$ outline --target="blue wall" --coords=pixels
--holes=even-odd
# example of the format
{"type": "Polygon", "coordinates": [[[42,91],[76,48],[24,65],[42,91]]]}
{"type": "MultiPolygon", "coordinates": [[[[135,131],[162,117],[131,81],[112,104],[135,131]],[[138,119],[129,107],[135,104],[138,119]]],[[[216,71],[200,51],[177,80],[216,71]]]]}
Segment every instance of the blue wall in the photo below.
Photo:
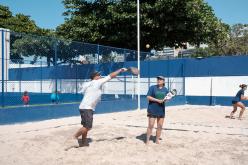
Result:
{"type": "Polygon", "coordinates": [[[203,59],[188,59],[184,62],[186,62],[184,73],[185,71],[185,77],[194,77],[215,76],[247,76],[248,74],[248,68],[247,70],[248,62],[248,56],[226,56],[224,57],[211,57],[203,59]]]}
{"type": "MultiPolygon", "coordinates": [[[[20,106],[16,107],[10,107],[0,108],[0,125],[7,124],[19,123],[44,120],[60,118],[64,117],[79,116],[78,107],[80,103],[65,103],[67,104],[49,105],[45,105],[25,107],[20,106]]],[[[167,103],[167,106],[178,105],[190,104],[195,105],[220,105],[231,106],[231,97],[220,97],[198,96],[176,96],[173,100],[167,103]]],[[[98,105],[96,109],[96,114],[124,111],[133,110],[137,109],[137,100],[132,100],[129,96],[124,99],[101,101],[98,105]]],[[[146,108],[148,103],[145,96],[141,96],[141,108],[146,108]]],[[[248,105],[248,101],[244,101],[245,104],[248,105]]]]}
{"type": "MultiPolygon", "coordinates": [[[[221,96],[186,96],[186,100],[187,104],[196,105],[217,105],[228,106],[232,106],[232,101],[233,97],[221,96]]],[[[248,106],[248,101],[242,101],[242,102],[248,106]]]]}
{"type": "MultiPolygon", "coordinates": [[[[222,76],[248,76],[248,56],[228,56],[223,57],[212,57],[201,59],[179,59],[159,61],[141,61],[141,77],[154,77],[158,75],[163,75],[167,77],[187,77],[222,76]]],[[[17,68],[9,70],[9,80],[17,81],[20,80],[34,80],[62,78],[65,79],[84,79],[89,78],[90,73],[95,69],[102,72],[103,75],[106,75],[112,71],[122,67],[137,66],[137,62],[133,62],[117,63],[108,63],[96,65],[91,64],[89,65],[82,65],[70,67],[71,66],[60,66],[56,68],[52,67],[40,68],[17,68]]],[[[0,124],[41,120],[78,115],[78,104],[58,104],[60,105],[38,106],[26,108],[22,107],[6,109],[0,109],[0,124]]],[[[177,96],[174,100],[167,105],[176,105],[188,103],[188,104],[207,105],[231,105],[231,97],[190,96],[177,96]]],[[[109,95],[100,104],[97,113],[105,113],[113,111],[121,111],[129,109],[136,109],[137,103],[126,96],[126,98],[118,100],[114,100],[114,96],[109,95]]],[[[49,94],[31,94],[33,103],[46,103],[50,100],[49,94]]],[[[16,103],[20,104],[20,95],[16,93],[9,94],[5,92],[5,101],[7,100],[8,105],[12,105],[11,101],[13,95],[16,103]],[[7,98],[11,96],[11,99],[7,98]]],[[[80,101],[83,96],[71,94],[61,95],[61,100],[68,101],[72,98],[76,101],[80,101]]],[[[144,109],[147,105],[146,98],[142,96],[141,105],[144,109]]]]}
{"type": "MultiPolygon", "coordinates": [[[[33,93],[29,92],[30,102],[30,104],[44,104],[51,103],[50,95],[52,94],[48,93],[33,93]]],[[[22,105],[22,101],[21,98],[23,93],[18,93],[20,92],[13,93],[14,92],[10,93],[5,93],[4,101],[4,105],[7,106],[22,105]]],[[[82,97],[82,95],[80,94],[59,94],[60,102],[70,102],[81,101],[82,97]]],[[[0,101],[0,105],[2,105],[1,103],[1,99],[0,101]]]]}
{"type": "MultiPolygon", "coordinates": [[[[227,56],[223,57],[212,57],[200,59],[175,59],[171,60],[151,61],[141,61],[141,77],[154,77],[158,75],[163,75],[167,77],[192,77],[215,76],[239,76],[248,75],[248,56],[227,56]]],[[[17,81],[20,80],[30,80],[53,79],[88,79],[90,74],[94,70],[101,71],[104,76],[115,70],[122,67],[137,66],[137,63],[134,61],[130,61],[132,62],[93,64],[70,66],[47,67],[39,68],[19,68],[9,69],[9,80],[17,81]]]]}
{"type": "MultiPolygon", "coordinates": [[[[72,104],[67,104],[49,105],[45,105],[25,107],[16,107],[0,109],[0,125],[6,124],[21,123],[25,122],[38,121],[66,117],[75,116],[79,116],[78,108],[79,104],[80,103],[74,104],[76,103],[72,104]]],[[[138,109],[137,108],[137,100],[133,100],[130,98],[127,98],[123,99],[106,101],[102,101],[98,104],[95,112],[96,114],[105,113],[125,111],[138,109]]],[[[186,101],[184,96],[176,96],[172,101],[167,104],[167,106],[176,105],[181,105],[185,104],[186,101]]],[[[141,97],[141,108],[146,108],[148,103],[145,96],[141,97]]]]}
{"type": "MultiPolygon", "coordinates": [[[[52,95],[49,93],[33,93],[29,92],[30,100],[29,104],[32,105],[43,104],[47,104],[51,103],[50,95],[52,95]]],[[[5,106],[14,106],[21,105],[23,104],[21,99],[22,95],[22,93],[18,93],[5,93],[5,102],[4,100],[5,106]]],[[[60,103],[79,102],[82,100],[83,96],[82,94],[77,94],[65,93],[61,93],[63,94],[59,94],[59,101],[60,103]]],[[[111,94],[104,94],[101,96],[101,100],[103,101],[107,101],[116,100],[115,95],[111,94]]],[[[131,95],[124,95],[119,94],[118,96],[120,101],[121,100],[130,99],[131,97],[131,95]]],[[[1,104],[1,99],[0,101],[0,106],[1,104]]]]}

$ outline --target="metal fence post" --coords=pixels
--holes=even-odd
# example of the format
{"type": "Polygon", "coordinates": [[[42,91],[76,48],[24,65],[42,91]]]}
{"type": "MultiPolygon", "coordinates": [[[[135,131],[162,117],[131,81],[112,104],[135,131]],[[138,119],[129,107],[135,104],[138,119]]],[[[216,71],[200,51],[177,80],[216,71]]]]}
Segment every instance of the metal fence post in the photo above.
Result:
{"type": "Polygon", "coordinates": [[[168,82],[167,89],[170,90],[170,81],[169,83],[170,80],[170,76],[169,78],[170,74],[170,71],[169,60],[170,60],[168,55],[167,64],[167,71],[168,75],[167,80],[168,82]]]}
{"type": "MultiPolygon", "coordinates": [[[[126,90],[127,82],[126,75],[124,72],[124,95],[127,95],[127,90],[126,92],[127,88],[126,90]]],[[[126,51],[125,48],[123,52],[124,56],[124,61],[122,62],[126,62],[126,51]]]]}
{"type": "Polygon", "coordinates": [[[2,107],[4,107],[4,32],[5,31],[1,30],[2,36],[2,69],[1,67],[2,71],[2,107]]]}
{"type": "MultiPolygon", "coordinates": [[[[23,91],[21,90],[22,88],[21,87],[22,84],[21,84],[21,79],[23,78],[21,76],[19,77],[19,92],[21,94],[21,91],[23,91]]],[[[21,64],[19,60],[19,72],[20,72],[21,64]]],[[[22,75],[20,74],[20,75],[22,75]]]]}
{"type": "Polygon", "coordinates": [[[57,82],[58,84],[57,79],[58,79],[57,76],[58,75],[57,72],[57,42],[55,39],[54,49],[54,53],[55,59],[54,57],[55,62],[54,60],[55,70],[55,88],[56,102],[58,101],[57,98],[57,82]]]}
{"type": "Polygon", "coordinates": [[[77,64],[75,64],[76,70],[76,96],[78,93],[78,69],[77,64]]]}
{"type": "Polygon", "coordinates": [[[183,63],[182,69],[183,81],[183,94],[185,97],[185,67],[186,63],[184,58],[183,63]]]}
{"type": "Polygon", "coordinates": [[[62,90],[62,79],[59,79],[59,92],[63,91],[62,90]]]}
{"type": "Polygon", "coordinates": [[[150,64],[151,60],[149,58],[148,61],[148,90],[150,86],[150,76],[151,78],[150,73],[150,64]]]}
{"type": "Polygon", "coordinates": [[[41,76],[40,79],[40,89],[41,95],[43,93],[42,90],[43,90],[42,87],[42,78],[43,80],[42,73],[42,60],[40,63],[41,76]]]}
{"type": "Polygon", "coordinates": [[[124,62],[126,62],[126,50],[124,48],[124,62]]]}
{"type": "Polygon", "coordinates": [[[126,89],[126,83],[127,79],[126,78],[126,74],[124,72],[124,95],[126,95],[127,94],[126,89]]]}
{"type": "Polygon", "coordinates": [[[99,55],[100,49],[99,51],[100,47],[98,43],[97,48],[97,64],[99,64],[99,55]]]}

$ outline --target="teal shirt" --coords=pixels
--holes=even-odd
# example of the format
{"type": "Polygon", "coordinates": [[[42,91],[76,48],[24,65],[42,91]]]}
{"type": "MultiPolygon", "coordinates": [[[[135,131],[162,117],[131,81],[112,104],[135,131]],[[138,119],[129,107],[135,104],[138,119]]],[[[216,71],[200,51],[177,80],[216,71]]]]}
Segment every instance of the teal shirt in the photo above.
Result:
{"type": "MultiPolygon", "coordinates": [[[[149,100],[148,108],[147,110],[149,114],[151,114],[157,116],[164,116],[165,114],[165,105],[164,103],[160,104],[156,102],[150,101],[149,100]]],[[[147,95],[147,96],[151,96],[151,97],[162,100],[167,94],[169,92],[167,88],[165,87],[160,88],[156,85],[154,85],[150,87],[148,92],[147,95]]]]}
{"type": "Polygon", "coordinates": [[[59,97],[57,93],[57,99],[56,97],[56,93],[52,93],[50,97],[52,101],[53,100],[59,100],[59,97]]]}

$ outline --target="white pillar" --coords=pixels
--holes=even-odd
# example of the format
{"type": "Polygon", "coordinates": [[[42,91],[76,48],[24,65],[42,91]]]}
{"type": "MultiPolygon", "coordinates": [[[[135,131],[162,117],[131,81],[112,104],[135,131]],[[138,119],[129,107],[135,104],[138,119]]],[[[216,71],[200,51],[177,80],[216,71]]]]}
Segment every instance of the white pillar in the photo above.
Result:
{"type": "MultiPolygon", "coordinates": [[[[8,71],[9,67],[10,51],[10,31],[11,30],[7,29],[0,28],[0,80],[8,80],[8,71]]],[[[1,89],[2,91],[2,88],[1,89]]]]}

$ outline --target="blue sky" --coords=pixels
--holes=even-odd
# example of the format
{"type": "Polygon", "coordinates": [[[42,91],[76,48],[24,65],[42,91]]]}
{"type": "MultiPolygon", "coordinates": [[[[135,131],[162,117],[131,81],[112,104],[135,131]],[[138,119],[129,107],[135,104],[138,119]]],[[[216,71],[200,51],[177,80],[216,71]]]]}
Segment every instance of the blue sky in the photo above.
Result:
{"type": "MultiPolygon", "coordinates": [[[[0,0],[0,4],[4,5],[9,6],[13,14],[20,13],[31,16],[31,19],[34,20],[39,27],[55,29],[58,25],[64,23],[64,18],[61,14],[65,11],[61,0],[0,0]]],[[[212,6],[217,17],[221,19],[224,22],[231,25],[237,23],[244,23],[248,24],[248,0],[205,0],[205,2],[208,2],[210,6],[212,6]]]]}
{"type": "Polygon", "coordinates": [[[205,0],[205,2],[209,2],[208,3],[214,10],[215,15],[219,18],[224,22],[231,25],[238,23],[248,24],[248,0],[205,0]]]}
{"type": "Polygon", "coordinates": [[[56,27],[64,22],[64,18],[62,15],[65,10],[61,0],[0,0],[0,4],[3,5],[8,6],[13,13],[13,14],[20,13],[31,16],[31,19],[35,21],[38,26],[42,28],[48,28],[55,29],[56,27]]]}

